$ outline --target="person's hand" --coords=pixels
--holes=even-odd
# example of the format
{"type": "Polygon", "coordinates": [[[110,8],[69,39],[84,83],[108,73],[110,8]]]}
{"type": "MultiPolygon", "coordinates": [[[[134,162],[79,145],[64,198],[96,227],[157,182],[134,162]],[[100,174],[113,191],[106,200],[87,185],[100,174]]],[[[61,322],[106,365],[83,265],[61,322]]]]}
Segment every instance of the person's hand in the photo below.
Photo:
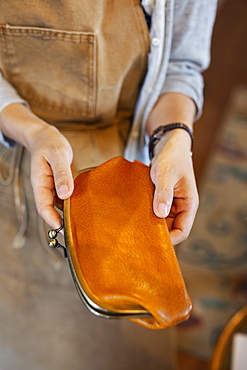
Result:
{"type": "Polygon", "coordinates": [[[185,240],[188,236],[192,227],[198,206],[198,196],[191,157],[189,148],[190,146],[190,139],[187,133],[182,130],[175,130],[166,134],[156,146],[155,151],[155,155],[151,163],[151,178],[155,186],[155,190],[153,204],[154,213],[159,217],[166,218],[167,224],[170,231],[171,242],[175,245],[185,240]]]}
{"type": "Polygon", "coordinates": [[[61,201],[69,197],[73,191],[73,179],[70,166],[73,158],[72,148],[67,140],[55,127],[47,125],[33,135],[28,148],[31,154],[31,182],[33,189],[35,202],[39,215],[53,228],[58,228],[61,224],[61,217],[54,207],[56,205],[61,205],[61,201]]]}
{"type": "Polygon", "coordinates": [[[6,136],[18,142],[27,148],[31,155],[31,181],[33,189],[36,206],[39,214],[52,228],[57,228],[61,226],[61,217],[54,207],[56,205],[61,206],[62,201],[67,198],[72,194],[74,184],[70,166],[71,166],[73,155],[71,146],[65,137],[53,126],[47,123],[38,117],[26,106],[20,103],[12,103],[5,107],[0,114],[0,128],[6,136]]]}

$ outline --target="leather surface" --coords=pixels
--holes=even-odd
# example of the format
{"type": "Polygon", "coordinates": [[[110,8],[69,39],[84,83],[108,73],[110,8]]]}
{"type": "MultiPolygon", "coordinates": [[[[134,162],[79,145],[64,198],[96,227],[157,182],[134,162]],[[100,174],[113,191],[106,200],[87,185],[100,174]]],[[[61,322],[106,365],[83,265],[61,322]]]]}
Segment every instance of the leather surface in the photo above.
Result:
{"type": "Polygon", "coordinates": [[[139,304],[152,314],[151,318],[133,319],[138,323],[152,329],[160,329],[174,325],[188,318],[191,308],[191,304],[170,238],[165,220],[155,216],[152,209],[154,187],[150,179],[148,167],[139,162],[130,162],[121,157],[116,157],[90,171],[84,172],[75,178],[75,189],[70,201],[70,220],[74,249],[78,264],[85,279],[93,294],[103,301],[116,306],[126,304],[139,304]]]}

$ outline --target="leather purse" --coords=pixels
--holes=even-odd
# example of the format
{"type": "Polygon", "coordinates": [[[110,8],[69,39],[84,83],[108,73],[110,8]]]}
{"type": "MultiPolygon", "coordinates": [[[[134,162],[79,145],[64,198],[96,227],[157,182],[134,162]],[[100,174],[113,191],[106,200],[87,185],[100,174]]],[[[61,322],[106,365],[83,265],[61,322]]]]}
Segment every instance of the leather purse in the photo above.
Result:
{"type": "Polygon", "coordinates": [[[140,162],[130,162],[121,157],[116,157],[95,168],[81,171],[74,177],[74,191],[71,197],[64,202],[64,223],[66,248],[71,271],[76,288],[81,299],[90,311],[99,316],[109,318],[127,318],[151,329],[160,329],[175,325],[188,318],[191,310],[191,301],[188,295],[174,250],[170,239],[166,221],[155,216],[152,209],[154,186],[150,179],[149,168],[140,162]]]}

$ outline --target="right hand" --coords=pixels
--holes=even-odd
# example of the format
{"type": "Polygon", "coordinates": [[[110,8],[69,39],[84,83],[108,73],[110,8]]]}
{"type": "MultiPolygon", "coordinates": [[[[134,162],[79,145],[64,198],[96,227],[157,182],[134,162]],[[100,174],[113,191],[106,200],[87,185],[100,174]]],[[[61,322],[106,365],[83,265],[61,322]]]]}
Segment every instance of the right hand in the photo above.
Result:
{"type": "Polygon", "coordinates": [[[167,133],[155,147],[155,155],[151,163],[151,170],[150,175],[155,187],[153,206],[154,212],[158,217],[165,218],[169,229],[172,244],[176,245],[187,239],[192,227],[198,207],[198,196],[196,184],[190,152],[190,147],[191,143],[188,134],[183,130],[178,129],[167,133]]]}

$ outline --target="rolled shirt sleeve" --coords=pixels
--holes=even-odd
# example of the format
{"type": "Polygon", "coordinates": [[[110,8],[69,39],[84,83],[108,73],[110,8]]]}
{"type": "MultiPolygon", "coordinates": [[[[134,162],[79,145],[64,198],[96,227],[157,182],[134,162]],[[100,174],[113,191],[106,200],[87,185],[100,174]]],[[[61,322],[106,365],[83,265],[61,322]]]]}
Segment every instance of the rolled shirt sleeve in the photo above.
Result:
{"type": "MultiPolygon", "coordinates": [[[[20,103],[24,104],[28,106],[28,104],[25,100],[20,97],[12,85],[7,82],[0,71],[0,114],[4,108],[10,104],[15,103],[20,103]]],[[[17,145],[17,143],[4,135],[3,134],[0,129],[0,143],[6,146],[7,147],[12,147],[17,145]]]]}
{"type": "Polygon", "coordinates": [[[217,4],[217,0],[176,0],[174,7],[174,14],[173,33],[170,56],[166,78],[162,91],[162,93],[175,92],[183,94],[191,98],[195,102],[197,109],[196,120],[200,117],[202,111],[203,101],[203,93],[204,81],[201,73],[209,66],[210,60],[210,49],[212,32],[216,14],[217,4]]]}

